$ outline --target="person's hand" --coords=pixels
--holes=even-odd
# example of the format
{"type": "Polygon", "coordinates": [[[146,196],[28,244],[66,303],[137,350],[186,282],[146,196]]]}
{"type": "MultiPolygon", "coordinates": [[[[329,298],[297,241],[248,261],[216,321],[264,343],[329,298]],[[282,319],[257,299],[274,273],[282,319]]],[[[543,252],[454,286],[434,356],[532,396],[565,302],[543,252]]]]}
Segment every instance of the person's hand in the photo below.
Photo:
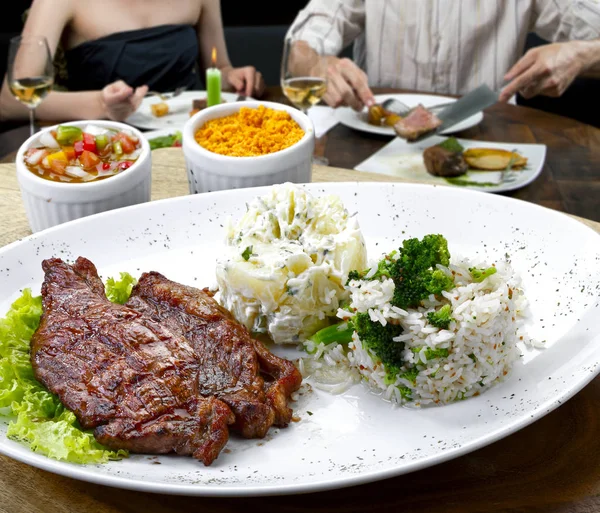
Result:
{"type": "Polygon", "coordinates": [[[237,68],[229,67],[222,70],[225,85],[235,90],[237,94],[259,97],[263,94],[265,88],[265,84],[261,73],[256,70],[253,66],[244,66],[246,67],[237,68]]]}
{"type": "Polygon", "coordinates": [[[518,92],[525,98],[531,98],[537,95],[543,95],[553,97],[560,97],[564,92],[585,67],[585,59],[580,40],[562,43],[548,44],[531,49],[512,67],[504,77],[505,81],[511,82],[502,89],[499,100],[506,101],[518,92]]]}
{"type": "Polygon", "coordinates": [[[122,80],[119,80],[104,87],[101,92],[101,108],[107,118],[116,121],[123,121],[137,110],[144,97],[148,91],[148,87],[144,85],[136,88],[131,87],[122,80]]]}
{"type": "Polygon", "coordinates": [[[369,107],[376,103],[372,92],[368,85],[368,81],[366,73],[355,64],[352,60],[345,58],[330,57],[327,70],[327,91],[323,98],[326,103],[334,108],[343,105],[349,106],[358,111],[362,110],[365,105],[369,107]]]}

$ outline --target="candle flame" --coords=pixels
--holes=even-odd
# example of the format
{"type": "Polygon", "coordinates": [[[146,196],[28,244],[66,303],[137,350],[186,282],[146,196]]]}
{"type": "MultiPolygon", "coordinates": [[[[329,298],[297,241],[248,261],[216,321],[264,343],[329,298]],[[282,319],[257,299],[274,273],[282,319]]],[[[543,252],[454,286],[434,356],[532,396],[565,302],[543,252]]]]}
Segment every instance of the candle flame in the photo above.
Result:
{"type": "Polygon", "coordinates": [[[216,47],[213,47],[211,57],[212,62],[212,66],[215,67],[216,65],[216,47]]]}

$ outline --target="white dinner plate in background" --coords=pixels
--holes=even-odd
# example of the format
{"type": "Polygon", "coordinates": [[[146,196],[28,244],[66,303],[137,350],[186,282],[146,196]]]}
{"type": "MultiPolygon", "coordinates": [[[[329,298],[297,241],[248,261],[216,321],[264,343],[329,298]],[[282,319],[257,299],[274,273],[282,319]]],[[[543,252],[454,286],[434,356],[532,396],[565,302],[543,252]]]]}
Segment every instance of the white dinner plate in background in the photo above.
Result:
{"type": "MultiPolygon", "coordinates": [[[[336,115],[339,122],[351,128],[366,132],[383,135],[396,136],[393,127],[372,125],[367,122],[367,115],[368,109],[365,107],[360,113],[349,107],[338,107],[336,110],[336,115]]],[[[377,103],[381,103],[387,99],[392,98],[398,99],[410,107],[414,107],[421,103],[425,107],[429,107],[443,103],[454,102],[456,98],[444,96],[421,94],[383,94],[374,96],[377,103]]],[[[483,118],[483,113],[479,112],[447,129],[443,134],[449,134],[470,128],[480,123],[483,118]]]]}
{"type": "MultiPolygon", "coordinates": [[[[130,116],[124,122],[142,129],[181,129],[190,116],[193,99],[206,99],[206,91],[202,90],[195,91],[185,91],[175,98],[166,100],[166,102],[169,106],[169,113],[164,116],[159,117],[153,116],[150,105],[164,102],[157,96],[151,96],[144,98],[138,109],[130,116]]],[[[229,102],[237,101],[238,93],[222,92],[222,100],[229,102]]],[[[250,100],[254,98],[247,97],[250,100]]]]}

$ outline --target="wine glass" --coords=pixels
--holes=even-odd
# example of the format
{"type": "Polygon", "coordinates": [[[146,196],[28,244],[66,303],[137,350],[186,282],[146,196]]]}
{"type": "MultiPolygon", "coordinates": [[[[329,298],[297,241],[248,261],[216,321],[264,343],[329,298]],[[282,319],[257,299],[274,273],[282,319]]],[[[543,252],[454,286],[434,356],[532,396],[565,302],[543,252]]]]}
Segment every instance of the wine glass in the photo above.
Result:
{"type": "Polygon", "coordinates": [[[11,39],[9,45],[7,77],[9,90],[17,100],[29,108],[30,120],[30,131],[31,135],[35,134],[34,117],[35,109],[43,100],[52,89],[54,81],[54,69],[51,54],[48,43],[45,37],[25,35],[21,35],[11,39]]]}
{"type": "MultiPolygon", "coordinates": [[[[322,39],[315,38],[308,41],[288,36],[285,41],[281,66],[281,86],[285,95],[292,104],[306,114],[311,107],[319,102],[327,90],[327,65],[324,50],[324,43],[322,39]]],[[[327,158],[313,155],[313,163],[328,165],[327,158]]]]}

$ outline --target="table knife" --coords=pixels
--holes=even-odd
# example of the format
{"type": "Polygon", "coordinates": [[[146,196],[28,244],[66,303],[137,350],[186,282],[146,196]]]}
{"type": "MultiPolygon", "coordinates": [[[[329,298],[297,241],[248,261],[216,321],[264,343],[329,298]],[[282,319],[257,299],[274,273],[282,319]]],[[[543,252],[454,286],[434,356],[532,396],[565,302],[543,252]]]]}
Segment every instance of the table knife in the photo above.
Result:
{"type": "Polygon", "coordinates": [[[434,135],[438,135],[465,119],[496,103],[499,98],[499,91],[494,91],[484,84],[463,96],[439,112],[436,116],[443,122],[440,126],[433,130],[422,135],[412,142],[420,141],[434,135]]]}

